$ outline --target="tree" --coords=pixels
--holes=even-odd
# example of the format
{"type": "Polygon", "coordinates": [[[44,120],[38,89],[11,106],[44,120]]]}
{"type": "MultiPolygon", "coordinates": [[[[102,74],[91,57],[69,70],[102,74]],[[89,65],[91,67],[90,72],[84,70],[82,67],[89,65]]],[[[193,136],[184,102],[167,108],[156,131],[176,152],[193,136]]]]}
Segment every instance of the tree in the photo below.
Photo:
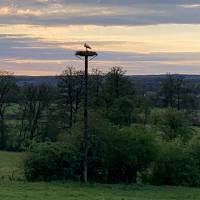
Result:
{"type": "Polygon", "coordinates": [[[132,113],[134,106],[134,93],[133,83],[127,78],[129,77],[124,76],[125,72],[119,67],[113,67],[109,73],[105,76],[105,79],[103,83],[102,97],[104,100],[106,113],[110,120],[114,123],[118,125],[126,125],[130,126],[130,125],[132,121],[132,113]]]}
{"type": "Polygon", "coordinates": [[[73,125],[76,121],[76,117],[82,100],[83,88],[84,81],[83,76],[83,72],[81,71],[76,71],[75,68],[71,67],[67,67],[58,78],[59,102],[58,100],[59,111],[60,109],[60,115],[62,116],[64,127],[66,127],[66,122],[68,119],[68,123],[67,128],[71,129],[73,125]]]}
{"type": "Polygon", "coordinates": [[[5,128],[5,114],[7,109],[11,102],[11,98],[10,98],[11,93],[16,85],[15,82],[15,80],[12,73],[4,71],[0,71],[0,147],[2,150],[5,146],[6,141],[5,128]]]}
{"type": "Polygon", "coordinates": [[[148,92],[144,93],[145,94],[139,96],[138,99],[138,105],[139,115],[137,121],[139,118],[139,122],[140,122],[145,125],[148,124],[150,115],[151,114],[151,110],[154,104],[155,101],[156,103],[156,96],[154,92],[148,92]]]}
{"type": "Polygon", "coordinates": [[[109,108],[113,103],[115,99],[126,96],[133,95],[134,91],[133,89],[133,85],[128,79],[128,78],[124,76],[125,72],[126,71],[123,71],[121,67],[113,67],[110,72],[109,71],[105,78],[103,92],[106,105],[107,108],[109,108]]]}
{"type": "Polygon", "coordinates": [[[160,118],[159,123],[158,127],[159,126],[163,134],[163,138],[167,140],[167,141],[177,139],[175,138],[180,138],[184,140],[187,140],[192,134],[192,129],[190,125],[190,123],[184,113],[175,109],[169,109],[167,110],[159,116],[160,118]]]}
{"type": "Polygon", "coordinates": [[[115,124],[123,126],[130,126],[132,122],[132,115],[134,108],[133,101],[134,100],[127,97],[121,97],[117,99],[116,99],[113,104],[112,108],[109,110],[108,115],[109,119],[115,124]]]}
{"type": "Polygon", "coordinates": [[[179,75],[167,74],[165,80],[161,82],[161,95],[164,99],[164,101],[166,105],[171,107],[172,108],[176,108],[179,110],[185,107],[183,106],[186,105],[186,99],[189,99],[189,95],[191,98],[191,91],[188,87],[184,78],[185,77],[183,77],[179,75]]]}
{"type": "Polygon", "coordinates": [[[28,84],[30,85],[25,85],[23,88],[23,101],[20,103],[21,121],[20,135],[24,135],[23,136],[24,139],[28,137],[30,139],[38,138],[39,137],[40,129],[39,125],[47,112],[50,102],[50,87],[43,83],[39,85],[28,84]]]}
{"type": "Polygon", "coordinates": [[[92,73],[89,77],[89,102],[92,107],[97,107],[102,106],[103,99],[102,94],[103,81],[104,77],[102,72],[98,69],[94,69],[93,68],[92,73]]]}

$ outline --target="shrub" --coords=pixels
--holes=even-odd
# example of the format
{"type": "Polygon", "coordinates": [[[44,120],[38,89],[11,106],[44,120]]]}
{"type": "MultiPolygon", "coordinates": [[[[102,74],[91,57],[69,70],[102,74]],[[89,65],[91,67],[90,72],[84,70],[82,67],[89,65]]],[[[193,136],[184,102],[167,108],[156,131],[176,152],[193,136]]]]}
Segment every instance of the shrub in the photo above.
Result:
{"type": "Polygon", "coordinates": [[[200,148],[200,142],[195,143],[193,139],[189,146],[189,147],[183,145],[179,140],[175,140],[175,141],[163,144],[160,153],[158,160],[154,163],[152,183],[156,185],[176,185],[195,186],[199,186],[200,184],[200,160],[198,156],[197,156],[199,152],[200,148]]]}
{"type": "Polygon", "coordinates": [[[125,128],[116,133],[111,137],[112,145],[108,145],[107,159],[109,163],[108,168],[108,175],[111,182],[126,182],[130,183],[132,182],[136,182],[137,174],[140,171],[145,169],[149,167],[152,162],[156,159],[157,155],[157,142],[151,133],[149,133],[144,130],[140,128],[125,128]]]}
{"type": "Polygon", "coordinates": [[[200,135],[195,135],[190,141],[187,147],[188,159],[190,163],[190,165],[192,165],[190,172],[190,185],[193,186],[200,186],[200,156],[199,158],[200,152],[200,135]]]}
{"type": "Polygon", "coordinates": [[[121,129],[117,126],[114,126],[97,114],[95,113],[91,113],[89,127],[90,139],[90,146],[88,158],[89,159],[88,166],[88,171],[89,179],[95,181],[106,183],[129,182],[127,183],[136,182],[137,172],[146,168],[156,159],[157,153],[157,142],[153,134],[140,127],[136,128],[125,128],[121,129]]]}
{"type": "MultiPolygon", "coordinates": [[[[93,113],[90,119],[89,133],[90,137],[90,146],[88,154],[88,177],[90,181],[93,181],[105,183],[111,183],[124,182],[129,183],[136,182],[137,173],[149,167],[155,159],[157,155],[157,141],[153,135],[140,127],[138,128],[127,128],[119,129],[118,127],[114,126],[97,114],[93,113]]],[[[69,135],[63,136],[61,137],[65,145],[61,143],[41,143],[33,146],[27,156],[24,162],[25,174],[28,181],[44,181],[68,179],[82,179],[82,147],[81,142],[82,131],[81,127],[74,127],[69,135]]]]}
{"type": "Polygon", "coordinates": [[[25,176],[28,181],[44,181],[57,180],[77,178],[80,173],[80,167],[79,154],[73,149],[63,144],[59,143],[40,143],[31,148],[30,152],[28,152],[26,157],[24,161],[24,168],[25,176]]]}
{"type": "Polygon", "coordinates": [[[178,141],[173,141],[175,142],[163,143],[162,145],[158,159],[155,163],[154,165],[153,172],[153,184],[160,185],[176,185],[183,184],[183,176],[185,172],[185,168],[184,167],[187,160],[185,156],[183,147],[182,146],[178,141]]]}

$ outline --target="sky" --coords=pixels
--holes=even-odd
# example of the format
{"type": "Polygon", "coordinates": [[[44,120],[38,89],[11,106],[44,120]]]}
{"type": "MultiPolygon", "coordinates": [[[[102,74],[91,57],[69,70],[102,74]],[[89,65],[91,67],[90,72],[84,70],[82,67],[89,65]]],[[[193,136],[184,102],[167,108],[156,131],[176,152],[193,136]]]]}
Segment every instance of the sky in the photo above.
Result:
{"type": "Polygon", "coordinates": [[[200,74],[200,0],[0,0],[0,70],[4,70],[13,72],[17,75],[55,75],[59,74],[68,66],[73,66],[79,69],[83,69],[83,62],[75,57],[75,51],[84,49],[82,45],[86,42],[92,46],[93,50],[98,52],[98,57],[91,61],[89,69],[98,68],[104,72],[109,71],[111,67],[120,66],[125,70],[127,74],[161,74],[170,73],[193,74],[200,74]]]}

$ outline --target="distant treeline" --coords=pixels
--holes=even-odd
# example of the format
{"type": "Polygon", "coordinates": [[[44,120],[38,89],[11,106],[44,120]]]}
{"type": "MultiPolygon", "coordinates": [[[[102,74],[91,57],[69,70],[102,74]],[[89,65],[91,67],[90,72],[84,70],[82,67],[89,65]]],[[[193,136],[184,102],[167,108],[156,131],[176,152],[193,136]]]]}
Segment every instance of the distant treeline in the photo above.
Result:
{"type": "MultiPolygon", "coordinates": [[[[166,77],[166,73],[165,75],[125,75],[128,79],[133,80],[137,88],[134,89],[138,89],[136,90],[141,91],[141,89],[147,91],[151,90],[155,90],[166,77]]],[[[44,83],[44,82],[53,86],[57,85],[57,80],[58,82],[57,76],[15,76],[17,84],[21,85],[28,84],[39,84],[44,83]]],[[[200,75],[190,75],[176,74],[177,77],[182,78],[189,83],[194,84],[200,84],[200,75]]]]}

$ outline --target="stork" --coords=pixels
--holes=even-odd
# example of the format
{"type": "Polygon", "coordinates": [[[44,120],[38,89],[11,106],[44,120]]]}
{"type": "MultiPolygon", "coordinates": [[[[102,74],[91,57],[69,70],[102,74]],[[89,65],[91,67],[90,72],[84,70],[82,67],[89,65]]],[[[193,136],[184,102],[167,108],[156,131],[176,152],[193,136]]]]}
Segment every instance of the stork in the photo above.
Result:
{"type": "Polygon", "coordinates": [[[89,50],[87,49],[92,49],[89,45],[85,43],[84,46],[86,49],[87,52],[89,50]]]}

